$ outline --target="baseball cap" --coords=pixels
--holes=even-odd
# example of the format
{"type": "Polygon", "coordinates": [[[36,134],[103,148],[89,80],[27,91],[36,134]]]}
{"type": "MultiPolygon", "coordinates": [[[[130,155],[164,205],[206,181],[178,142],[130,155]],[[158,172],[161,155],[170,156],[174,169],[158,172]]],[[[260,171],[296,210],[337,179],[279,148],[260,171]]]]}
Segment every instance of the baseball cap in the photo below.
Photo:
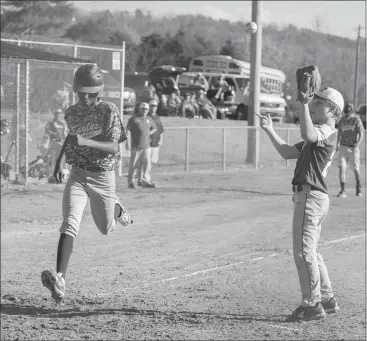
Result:
{"type": "Polygon", "coordinates": [[[158,106],[158,104],[156,100],[152,100],[149,102],[149,106],[158,106]]]}
{"type": "Polygon", "coordinates": [[[150,109],[149,108],[149,104],[145,102],[142,102],[139,107],[140,108],[150,109]]]}

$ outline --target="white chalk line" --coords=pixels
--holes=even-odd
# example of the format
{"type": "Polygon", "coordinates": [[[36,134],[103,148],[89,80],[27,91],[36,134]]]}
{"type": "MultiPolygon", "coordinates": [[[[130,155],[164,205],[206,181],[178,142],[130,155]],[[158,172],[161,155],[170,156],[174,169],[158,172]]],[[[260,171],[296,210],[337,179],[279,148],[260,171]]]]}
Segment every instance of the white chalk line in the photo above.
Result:
{"type": "Polygon", "coordinates": [[[359,234],[361,235],[356,235],[352,236],[339,239],[335,240],[333,240],[326,242],[323,244],[321,245],[325,245],[337,243],[347,240],[349,240],[365,236],[365,234],[359,234]]]}
{"type": "MultiPolygon", "coordinates": [[[[162,283],[169,282],[186,278],[204,274],[215,271],[220,270],[231,267],[241,265],[247,263],[266,259],[272,257],[276,257],[282,253],[275,253],[270,255],[253,258],[243,261],[233,263],[221,266],[215,267],[194,272],[186,274],[179,276],[168,278],[156,281],[143,284],[143,287],[147,287],[153,284],[157,284],[162,283]]],[[[361,235],[356,235],[338,239],[329,241],[320,245],[336,244],[344,241],[353,239],[366,236],[363,234],[359,234],[361,235]]],[[[136,289],[136,287],[129,287],[127,288],[123,288],[117,291],[107,293],[103,294],[95,294],[95,296],[100,297],[104,297],[118,293],[124,291],[136,289]]]]}

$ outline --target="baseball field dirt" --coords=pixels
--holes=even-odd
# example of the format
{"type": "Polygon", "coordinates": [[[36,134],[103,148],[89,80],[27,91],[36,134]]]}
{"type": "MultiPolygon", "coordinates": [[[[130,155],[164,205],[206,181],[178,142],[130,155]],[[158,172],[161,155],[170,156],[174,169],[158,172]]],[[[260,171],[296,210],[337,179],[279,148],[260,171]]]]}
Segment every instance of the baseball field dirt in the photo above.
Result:
{"type": "MultiPolygon", "coordinates": [[[[247,169],[241,172],[186,174],[158,174],[159,169],[153,170],[153,178],[157,183],[157,189],[128,190],[125,176],[117,179],[117,191],[124,204],[130,209],[135,224],[124,228],[120,226],[110,235],[102,236],[94,225],[89,207],[87,207],[66,277],[66,297],[63,305],[56,305],[51,298],[49,291],[42,286],[40,275],[42,270],[55,267],[63,185],[44,184],[35,186],[2,188],[1,200],[1,340],[299,340],[366,340],[365,261],[365,197],[355,197],[352,173],[348,173],[347,199],[336,198],[338,190],[337,169],[334,165],[329,173],[331,203],[329,214],[323,226],[320,249],[327,265],[341,313],[328,315],[323,321],[285,323],[286,315],[291,313],[300,301],[299,283],[292,255],[291,221],[292,209],[290,182],[293,172],[289,169],[247,169]]],[[[365,180],[365,167],[361,176],[365,180]]]]}

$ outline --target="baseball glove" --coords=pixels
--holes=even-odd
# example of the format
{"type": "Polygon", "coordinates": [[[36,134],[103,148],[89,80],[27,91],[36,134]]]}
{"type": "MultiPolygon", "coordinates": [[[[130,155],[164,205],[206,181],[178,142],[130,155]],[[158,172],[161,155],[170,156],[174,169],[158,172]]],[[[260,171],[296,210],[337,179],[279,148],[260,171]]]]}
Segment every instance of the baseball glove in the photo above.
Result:
{"type": "Polygon", "coordinates": [[[317,67],[315,66],[308,66],[301,69],[297,69],[296,75],[297,79],[298,93],[297,100],[302,103],[306,104],[310,103],[313,98],[314,94],[320,89],[321,83],[321,76],[317,67]]]}

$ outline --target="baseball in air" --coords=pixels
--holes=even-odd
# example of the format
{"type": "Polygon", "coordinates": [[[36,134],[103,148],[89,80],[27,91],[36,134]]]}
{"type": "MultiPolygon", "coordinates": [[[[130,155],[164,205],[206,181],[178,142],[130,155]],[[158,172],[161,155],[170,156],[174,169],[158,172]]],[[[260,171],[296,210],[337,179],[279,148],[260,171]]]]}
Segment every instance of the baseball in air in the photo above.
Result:
{"type": "Polygon", "coordinates": [[[257,24],[254,22],[250,22],[248,23],[247,23],[245,27],[246,27],[247,32],[252,33],[252,34],[256,33],[257,29],[257,24]]]}

